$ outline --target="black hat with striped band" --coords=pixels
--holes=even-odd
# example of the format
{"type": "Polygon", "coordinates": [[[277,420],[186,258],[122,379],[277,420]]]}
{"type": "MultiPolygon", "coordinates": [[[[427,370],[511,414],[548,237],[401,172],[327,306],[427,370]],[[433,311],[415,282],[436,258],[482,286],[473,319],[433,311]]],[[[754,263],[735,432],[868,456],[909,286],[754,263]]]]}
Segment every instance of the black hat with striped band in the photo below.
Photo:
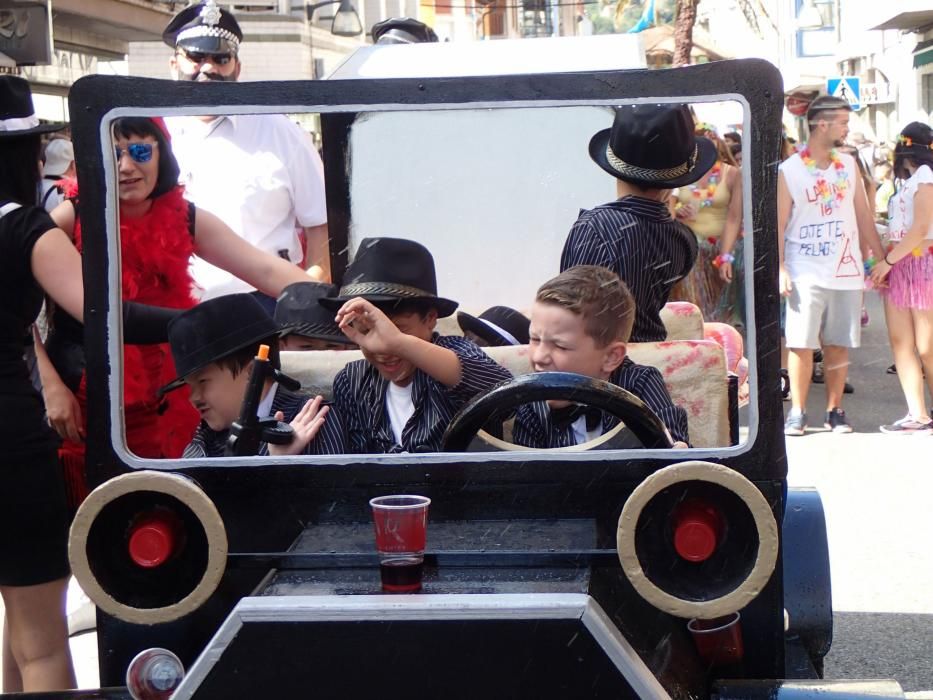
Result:
{"type": "Polygon", "coordinates": [[[695,136],[694,121],[686,105],[635,104],[617,107],[612,127],[598,132],[590,139],[589,155],[602,169],[617,178],[644,188],[667,189],[688,185],[698,180],[711,169],[717,158],[715,145],[707,138],[695,136]]]}
{"type": "Polygon", "coordinates": [[[219,7],[214,0],[205,1],[185,8],[175,15],[166,27],[162,35],[164,43],[173,48],[178,48],[188,51],[212,54],[232,53],[236,55],[243,36],[240,26],[232,13],[219,7]]]}
{"type": "Polygon", "coordinates": [[[436,309],[440,318],[452,315],[458,306],[457,302],[437,296],[437,284],[433,257],[426,247],[414,241],[396,238],[381,237],[362,239],[353,261],[348,266],[339,293],[336,297],[322,298],[319,303],[326,308],[336,310],[352,298],[361,297],[384,309],[388,306],[407,300],[427,300],[436,309]]]}
{"type": "Polygon", "coordinates": [[[32,134],[40,134],[58,131],[64,128],[65,124],[41,124],[35,112],[33,104],[31,89],[28,81],[20,77],[11,75],[0,75],[0,138],[11,138],[24,136],[32,134]]]}
{"type": "Polygon", "coordinates": [[[334,319],[334,313],[320,305],[319,299],[337,294],[338,288],[334,285],[310,281],[293,283],[285,287],[277,300],[274,318],[279,327],[281,336],[293,335],[330,342],[352,345],[351,341],[341,331],[334,319]]]}
{"type": "Polygon", "coordinates": [[[457,315],[458,324],[464,332],[471,332],[483,339],[492,346],[525,345],[529,344],[529,334],[530,320],[520,312],[509,307],[501,306],[495,306],[489,308],[477,317],[461,311],[457,315]]]}

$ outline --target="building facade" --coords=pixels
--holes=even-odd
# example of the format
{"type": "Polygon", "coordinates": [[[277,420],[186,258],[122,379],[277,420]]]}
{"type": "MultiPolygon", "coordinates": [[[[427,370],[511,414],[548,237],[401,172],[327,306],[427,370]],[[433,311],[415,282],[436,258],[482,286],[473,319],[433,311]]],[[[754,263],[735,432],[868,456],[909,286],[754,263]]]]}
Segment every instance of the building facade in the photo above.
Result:
{"type": "MultiPolygon", "coordinates": [[[[865,3],[858,0],[700,0],[698,22],[714,40],[738,57],[759,57],[770,61],[780,68],[784,81],[785,94],[805,110],[806,101],[827,90],[827,79],[844,76],[857,78],[859,83],[858,107],[853,114],[851,132],[860,132],[873,141],[890,143],[905,124],[913,120],[929,121],[933,115],[933,11],[928,0],[897,0],[887,3],[865,3]]],[[[805,139],[806,129],[801,116],[788,113],[784,121],[792,135],[805,139]]]]}
{"type": "Polygon", "coordinates": [[[71,85],[82,76],[103,73],[126,73],[125,60],[130,42],[157,38],[173,13],[169,4],[155,0],[59,0],[30,2],[17,2],[17,9],[0,11],[16,13],[22,6],[32,6],[52,20],[43,25],[35,23],[28,30],[47,33],[51,24],[52,51],[49,64],[17,66],[12,60],[0,65],[0,70],[25,77],[31,83],[38,117],[50,121],[68,120],[67,96],[71,85]]]}

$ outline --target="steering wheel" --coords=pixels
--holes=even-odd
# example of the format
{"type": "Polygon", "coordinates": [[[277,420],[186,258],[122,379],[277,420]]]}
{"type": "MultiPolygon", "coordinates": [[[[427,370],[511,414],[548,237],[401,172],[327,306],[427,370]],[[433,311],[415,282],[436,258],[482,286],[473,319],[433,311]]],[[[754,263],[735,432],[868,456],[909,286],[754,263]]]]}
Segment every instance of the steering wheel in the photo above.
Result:
{"type": "MultiPolygon", "coordinates": [[[[519,406],[525,403],[546,400],[566,400],[603,410],[622,421],[644,448],[671,448],[672,443],[664,424],[637,396],[609,382],[572,373],[562,372],[542,372],[523,375],[496,385],[488,392],[471,400],[455,415],[445,432],[442,442],[442,451],[465,452],[473,439],[490,420],[506,418],[519,406]]],[[[605,442],[601,437],[574,447],[574,449],[589,449],[605,442]]],[[[501,441],[493,440],[494,447],[501,441]]]]}

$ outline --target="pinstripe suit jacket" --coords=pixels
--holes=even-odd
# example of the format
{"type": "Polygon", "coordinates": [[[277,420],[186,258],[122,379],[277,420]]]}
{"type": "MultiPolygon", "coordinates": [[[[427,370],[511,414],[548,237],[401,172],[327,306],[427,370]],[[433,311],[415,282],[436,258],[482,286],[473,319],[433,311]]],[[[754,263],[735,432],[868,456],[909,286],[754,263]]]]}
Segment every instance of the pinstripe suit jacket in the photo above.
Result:
{"type": "Polygon", "coordinates": [[[462,371],[461,383],[454,387],[447,387],[419,369],[414,372],[412,383],[412,402],[415,410],[402,432],[402,444],[396,442],[386,408],[387,381],[365,359],[350,363],[334,378],[334,400],[346,424],[349,451],[355,453],[435,452],[440,450],[442,437],[452,417],[470,399],[500,382],[511,378],[510,372],[496,363],[471,341],[455,336],[441,336],[435,332],[431,342],[455,352],[460,360],[462,371]]]}
{"type": "Polygon", "coordinates": [[[633,196],[628,196],[590,210],[583,210],[571,230],[563,250],[560,263],[561,272],[576,265],[599,265],[615,271],[631,290],[636,303],[636,315],[630,342],[651,342],[666,340],[666,331],[660,319],[660,311],[667,302],[672,287],[694,267],[698,253],[698,244],[695,236],[687,226],[672,219],[666,205],[654,200],[633,196]]]}

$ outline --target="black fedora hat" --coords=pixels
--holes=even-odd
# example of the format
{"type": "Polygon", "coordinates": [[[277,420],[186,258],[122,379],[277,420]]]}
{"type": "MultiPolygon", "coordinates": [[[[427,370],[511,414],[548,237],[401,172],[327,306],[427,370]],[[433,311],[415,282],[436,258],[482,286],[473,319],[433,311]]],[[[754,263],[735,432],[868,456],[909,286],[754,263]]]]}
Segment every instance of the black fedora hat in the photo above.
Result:
{"type": "Polygon", "coordinates": [[[426,247],[414,241],[395,238],[363,238],[352,262],[348,266],[338,296],[320,299],[320,304],[335,311],[352,298],[361,297],[381,307],[407,300],[428,300],[437,309],[439,318],[449,316],[457,309],[457,302],[437,296],[436,274],[433,257],[426,247]]]}
{"type": "Polygon", "coordinates": [[[390,18],[374,24],[371,30],[373,44],[405,44],[438,42],[438,38],[433,29],[421,21],[407,17],[390,18]]]}
{"type": "Polygon", "coordinates": [[[471,332],[489,342],[491,346],[525,345],[529,343],[529,332],[530,320],[521,313],[511,308],[503,306],[495,306],[488,309],[476,317],[461,311],[457,315],[458,324],[464,332],[471,332]]]}
{"type": "Polygon", "coordinates": [[[251,294],[241,293],[218,297],[203,302],[177,316],[168,324],[168,338],[178,377],[159,390],[160,395],[182,386],[185,377],[215,362],[255,343],[278,336],[278,327],[273,319],[251,294]]]}
{"type": "Polygon", "coordinates": [[[214,0],[206,0],[197,4],[187,7],[176,14],[166,27],[162,35],[163,40],[169,47],[212,54],[230,53],[237,54],[243,36],[241,28],[232,13],[219,7],[214,0]]]}
{"type": "Polygon", "coordinates": [[[40,124],[39,120],[35,113],[30,85],[27,80],[17,76],[0,74],[0,138],[10,138],[58,131],[64,128],[65,124],[40,124]]]}
{"type": "Polygon", "coordinates": [[[347,344],[353,344],[339,328],[335,321],[333,312],[320,305],[319,300],[324,297],[333,296],[338,293],[338,288],[334,285],[309,281],[294,283],[285,287],[277,301],[274,317],[281,336],[293,334],[308,338],[347,344]]]}
{"type": "Polygon", "coordinates": [[[709,139],[695,136],[694,121],[686,105],[637,104],[617,107],[612,127],[598,132],[590,139],[589,155],[602,169],[617,178],[646,188],[667,189],[688,185],[700,179],[713,165],[717,158],[715,145],[709,139]]]}

